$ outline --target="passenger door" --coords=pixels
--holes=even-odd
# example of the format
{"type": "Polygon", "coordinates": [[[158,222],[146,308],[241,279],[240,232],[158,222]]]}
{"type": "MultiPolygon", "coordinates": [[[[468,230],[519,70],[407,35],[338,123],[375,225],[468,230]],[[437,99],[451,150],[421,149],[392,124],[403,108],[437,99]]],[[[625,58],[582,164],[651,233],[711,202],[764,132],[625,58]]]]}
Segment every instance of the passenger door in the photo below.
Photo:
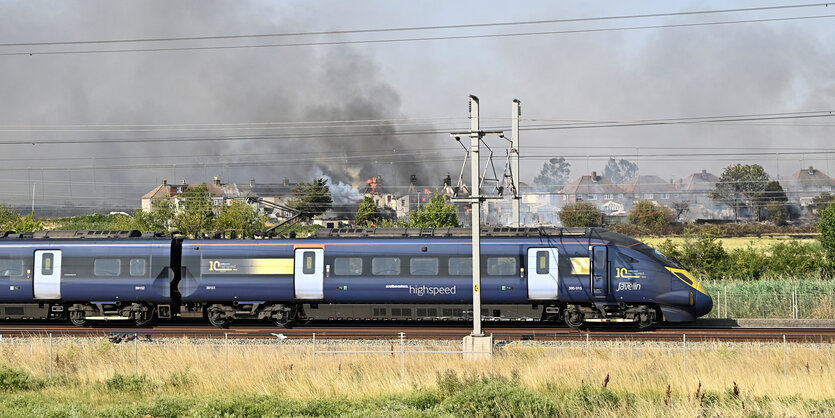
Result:
{"type": "Polygon", "coordinates": [[[553,300],[558,298],[558,281],[557,248],[528,248],[528,298],[534,300],[553,300]]]}
{"type": "Polygon", "coordinates": [[[294,274],[294,290],[296,299],[319,300],[323,299],[324,257],[324,249],[305,248],[295,249],[294,274]]]}
{"type": "Polygon", "coordinates": [[[593,296],[598,297],[604,297],[608,295],[609,280],[608,267],[608,248],[605,246],[591,246],[591,283],[593,296]]]}
{"type": "Polygon", "coordinates": [[[34,264],[34,299],[61,299],[61,289],[60,282],[61,276],[62,254],[60,250],[36,250],[34,264]]]}

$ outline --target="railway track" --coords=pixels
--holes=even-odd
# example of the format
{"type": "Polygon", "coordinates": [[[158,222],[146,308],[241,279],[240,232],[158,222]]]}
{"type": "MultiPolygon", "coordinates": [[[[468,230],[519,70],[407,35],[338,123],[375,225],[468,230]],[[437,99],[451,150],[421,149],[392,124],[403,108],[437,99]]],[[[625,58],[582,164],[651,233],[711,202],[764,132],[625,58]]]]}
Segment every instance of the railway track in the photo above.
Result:
{"type": "MultiPolygon", "coordinates": [[[[153,338],[186,338],[275,339],[279,334],[290,339],[310,339],[315,334],[317,339],[397,339],[401,332],[409,339],[459,340],[471,332],[470,324],[427,324],[405,323],[367,324],[358,323],[346,324],[312,323],[301,325],[288,329],[283,329],[258,323],[236,324],[226,329],[221,329],[202,323],[167,324],[144,328],[115,324],[104,324],[86,328],[80,328],[63,324],[41,323],[0,323],[0,336],[27,337],[78,337],[101,338],[116,334],[136,334],[153,338]]],[[[661,327],[651,330],[637,330],[625,328],[592,328],[580,330],[556,326],[503,323],[505,324],[485,324],[484,333],[492,334],[497,341],[531,340],[536,341],[580,341],[588,338],[598,341],[681,341],[686,337],[689,342],[710,341],[751,342],[782,342],[784,338],[790,342],[821,343],[835,343],[835,328],[733,328],[661,327]]]]}

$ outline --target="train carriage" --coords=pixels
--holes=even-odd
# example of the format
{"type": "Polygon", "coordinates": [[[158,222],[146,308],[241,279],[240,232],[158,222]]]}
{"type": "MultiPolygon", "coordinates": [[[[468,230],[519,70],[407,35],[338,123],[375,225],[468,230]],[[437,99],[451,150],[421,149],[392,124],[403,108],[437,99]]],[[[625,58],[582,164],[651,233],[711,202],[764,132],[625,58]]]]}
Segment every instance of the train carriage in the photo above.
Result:
{"type": "MultiPolygon", "coordinates": [[[[235,319],[268,319],[283,327],[301,319],[460,321],[472,319],[472,255],[469,229],[400,229],[325,229],[308,238],[241,240],[205,239],[183,239],[140,234],[136,231],[110,232],[55,231],[12,235],[0,240],[0,299],[7,317],[32,316],[32,303],[51,317],[69,317],[77,326],[99,319],[130,319],[143,326],[153,319],[205,315],[214,326],[227,326],[235,319]]],[[[625,322],[648,328],[663,320],[671,322],[691,321],[710,312],[712,301],[703,287],[690,273],[640,241],[599,228],[484,228],[481,243],[481,317],[486,320],[563,321],[573,327],[602,322],[625,322]]]]}

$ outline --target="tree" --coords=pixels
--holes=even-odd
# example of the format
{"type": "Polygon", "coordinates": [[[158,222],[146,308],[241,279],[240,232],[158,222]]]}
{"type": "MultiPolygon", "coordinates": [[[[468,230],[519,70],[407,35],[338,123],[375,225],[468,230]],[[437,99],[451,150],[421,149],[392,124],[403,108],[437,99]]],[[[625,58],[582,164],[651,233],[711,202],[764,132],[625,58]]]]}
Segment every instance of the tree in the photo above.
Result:
{"type": "Polygon", "coordinates": [[[443,195],[434,193],[429,202],[417,211],[411,214],[410,219],[410,227],[417,228],[430,228],[461,227],[456,211],[455,206],[450,203],[447,203],[443,195]]]}
{"type": "Polygon", "coordinates": [[[35,218],[33,214],[30,214],[19,218],[15,221],[10,224],[8,229],[18,232],[30,232],[42,230],[44,229],[44,223],[42,219],[35,218]]]}
{"type": "Polygon", "coordinates": [[[645,200],[635,202],[628,215],[628,220],[630,224],[648,227],[658,227],[668,225],[672,222],[673,218],[672,212],[669,208],[662,206],[657,206],[652,201],[645,200]]]}
{"type": "Polygon", "coordinates": [[[332,207],[332,196],[328,184],[328,179],[324,178],[317,178],[309,183],[301,183],[292,188],[293,198],[288,202],[288,206],[301,212],[300,219],[303,221],[308,221],[314,217],[323,213],[332,207]]]}
{"type": "Polygon", "coordinates": [[[811,206],[811,210],[814,216],[818,216],[821,211],[826,208],[832,203],[835,198],[833,195],[828,192],[822,192],[821,194],[813,198],[811,206]]]}
{"type": "Polygon", "coordinates": [[[555,189],[565,185],[568,181],[570,173],[570,163],[567,162],[564,157],[558,157],[556,158],[552,158],[544,163],[539,175],[534,178],[533,182],[545,191],[552,191],[555,189]]]}
{"type": "Polygon", "coordinates": [[[11,226],[16,223],[20,220],[20,216],[17,212],[2,205],[0,205],[0,230],[16,230],[11,226]]]}
{"type": "Polygon", "coordinates": [[[784,215],[783,224],[787,219],[788,213],[785,207],[788,200],[786,193],[778,181],[771,179],[766,185],[761,195],[755,198],[756,202],[756,212],[757,220],[761,220],[767,217],[773,221],[772,217],[779,211],[784,215]],[[776,209],[782,205],[782,210],[776,209]]]}
{"type": "Polygon", "coordinates": [[[672,209],[674,213],[675,219],[681,221],[684,215],[690,210],[689,206],[689,202],[685,201],[679,201],[673,203],[672,209]]]}
{"type": "Polygon", "coordinates": [[[135,228],[145,232],[167,232],[173,223],[175,213],[173,201],[170,198],[153,200],[149,213],[142,210],[136,211],[133,216],[135,228]]]}
{"type": "Polygon", "coordinates": [[[233,201],[230,205],[222,207],[219,215],[213,219],[213,225],[214,229],[239,231],[243,237],[254,235],[255,232],[264,230],[266,216],[259,214],[257,210],[250,205],[243,201],[233,201]]]}
{"type": "Polygon", "coordinates": [[[786,224],[788,220],[788,212],[784,203],[776,202],[770,202],[765,205],[764,211],[764,217],[770,221],[777,226],[782,226],[786,224]]]}
{"type": "Polygon", "coordinates": [[[356,225],[365,227],[375,225],[380,221],[381,217],[379,211],[372,198],[368,196],[366,196],[359,206],[356,216],[356,225]]]}
{"type": "Polygon", "coordinates": [[[831,203],[827,208],[820,211],[819,214],[819,220],[817,224],[817,228],[820,233],[819,239],[825,252],[829,274],[832,275],[835,271],[835,203],[831,203]]]}
{"type": "Polygon", "coordinates": [[[769,178],[763,167],[757,164],[751,165],[738,164],[726,167],[714,189],[710,194],[711,199],[728,206],[734,210],[734,219],[738,221],[739,213],[742,209],[748,208],[752,210],[752,206],[758,202],[768,184],[769,178]]]}
{"type": "Polygon", "coordinates": [[[602,213],[595,205],[585,202],[577,202],[579,203],[568,204],[563,207],[559,214],[563,226],[568,227],[596,227],[602,225],[602,213]]]}
{"type": "Polygon", "coordinates": [[[613,183],[618,185],[626,183],[635,177],[638,173],[638,165],[625,159],[614,160],[616,159],[610,157],[604,170],[604,176],[613,183]]]}
{"type": "Polygon", "coordinates": [[[181,232],[191,232],[196,233],[203,232],[210,228],[213,215],[212,206],[212,200],[205,183],[189,189],[177,197],[177,202],[179,209],[173,219],[174,226],[181,232]]]}

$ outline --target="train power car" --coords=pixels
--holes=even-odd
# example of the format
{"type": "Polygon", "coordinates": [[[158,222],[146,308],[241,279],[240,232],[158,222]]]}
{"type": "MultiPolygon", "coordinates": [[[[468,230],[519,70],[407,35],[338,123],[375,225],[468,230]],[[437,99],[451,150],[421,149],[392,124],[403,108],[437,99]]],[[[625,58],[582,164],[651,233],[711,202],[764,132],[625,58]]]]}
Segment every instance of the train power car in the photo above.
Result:
{"type": "MultiPolygon", "coordinates": [[[[236,319],[268,319],[283,327],[301,319],[455,321],[472,320],[472,255],[469,229],[400,229],[322,229],[314,237],[249,240],[134,238],[107,241],[83,239],[8,239],[0,241],[0,258],[17,269],[13,280],[39,282],[18,272],[36,268],[37,255],[16,249],[25,241],[32,252],[40,248],[88,248],[87,265],[73,276],[60,276],[61,293],[49,300],[27,290],[2,300],[11,303],[36,303],[52,311],[66,312],[76,325],[99,319],[131,319],[140,324],[148,320],[148,312],[162,318],[203,314],[214,326],[226,326],[236,319]],[[129,268],[108,279],[122,287],[96,281],[96,262],[116,272],[114,260],[126,267],[144,258],[148,271],[134,277],[129,268]]],[[[481,315],[484,320],[563,321],[574,328],[590,323],[626,322],[649,328],[661,321],[687,322],[709,313],[713,302],[701,284],[687,271],[640,241],[599,228],[482,228],[481,315]]],[[[0,267],[0,280],[6,279],[0,267]]]]}

